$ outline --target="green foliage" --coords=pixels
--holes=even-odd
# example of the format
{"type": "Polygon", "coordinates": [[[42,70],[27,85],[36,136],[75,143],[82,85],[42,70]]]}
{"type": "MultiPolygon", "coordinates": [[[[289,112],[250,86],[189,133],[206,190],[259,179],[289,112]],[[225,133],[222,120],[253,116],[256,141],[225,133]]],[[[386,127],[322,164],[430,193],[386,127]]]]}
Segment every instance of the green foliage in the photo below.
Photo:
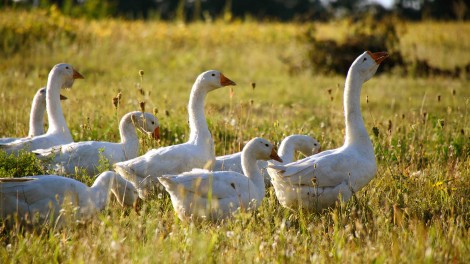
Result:
{"type": "Polygon", "coordinates": [[[305,33],[303,41],[309,44],[308,54],[308,58],[313,72],[317,74],[334,73],[346,74],[350,64],[355,58],[365,50],[376,51],[388,51],[391,55],[386,64],[382,68],[390,68],[394,66],[403,66],[403,61],[402,56],[399,50],[399,34],[397,25],[400,21],[392,17],[385,18],[380,21],[376,21],[371,15],[361,20],[350,20],[348,23],[348,30],[343,41],[327,40],[318,40],[314,25],[310,26],[305,33]]]}
{"type": "Polygon", "coordinates": [[[77,38],[77,30],[72,23],[71,19],[62,15],[55,6],[51,6],[51,9],[36,11],[38,15],[34,16],[30,16],[22,14],[18,16],[11,16],[6,13],[0,17],[0,41],[0,56],[5,57],[13,55],[20,52],[26,53],[31,51],[35,47],[42,45],[51,51],[60,43],[66,46],[74,42],[89,40],[86,36],[81,34],[79,40],[77,38]]]}
{"type": "Polygon", "coordinates": [[[13,154],[9,155],[4,151],[0,151],[0,178],[4,177],[8,178],[17,177],[40,175],[47,174],[47,171],[43,167],[41,163],[35,156],[35,154],[28,152],[24,151],[20,151],[18,157],[13,154]]]}
{"type": "Polygon", "coordinates": [[[90,19],[101,19],[109,17],[115,14],[116,5],[115,1],[103,0],[89,0],[85,1],[79,5],[74,4],[75,0],[65,0],[61,8],[64,15],[75,17],[84,17],[90,19]]]}
{"type": "Polygon", "coordinates": [[[348,30],[341,40],[336,39],[318,39],[318,35],[313,24],[308,27],[301,39],[308,47],[307,56],[309,65],[314,74],[346,74],[350,63],[361,53],[365,50],[373,51],[385,51],[389,52],[390,56],[385,64],[379,68],[379,72],[392,70],[396,73],[418,77],[438,76],[459,77],[466,77],[470,76],[470,62],[461,66],[456,66],[450,69],[429,63],[427,58],[419,58],[416,56],[406,56],[401,48],[400,37],[406,32],[406,28],[400,20],[395,17],[386,17],[378,21],[369,15],[359,20],[348,20],[347,24],[348,30]]]}
{"type": "Polygon", "coordinates": [[[99,161],[98,168],[97,168],[99,173],[113,169],[112,168],[112,166],[107,158],[102,154],[104,151],[103,147],[102,149],[99,149],[99,161]]]}

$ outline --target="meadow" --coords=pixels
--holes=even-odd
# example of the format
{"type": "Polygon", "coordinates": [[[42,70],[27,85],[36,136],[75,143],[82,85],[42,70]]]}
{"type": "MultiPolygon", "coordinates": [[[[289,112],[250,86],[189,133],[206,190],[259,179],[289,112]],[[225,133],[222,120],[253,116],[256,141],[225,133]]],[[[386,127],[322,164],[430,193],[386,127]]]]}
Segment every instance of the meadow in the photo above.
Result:
{"type": "MultiPolygon", "coordinates": [[[[1,229],[0,258],[2,263],[48,262],[95,263],[225,262],[404,263],[470,263],[470,81],[466,75],[455,78],[434,76],[415,78],[391,71],[378,74],[365,84],[362,91],[362,108],[364,120],[375,148],[378,165],[377,176],[347,203],[320,214],[287,210],[278,204],[272,188],[267,189],[267,196],[258,211],[241,213],[232,219],[219,223],[186,223],[178,220],[168,197],[163,196],[146,203],[140,215],[112,203],[96,220],[86,224],[72,223],[62,231],[47,228],[29,232],[1,229]]],[[[218,69],[238,85],[209,93],[206,100],[206,117],[214,138],[217,156],[240,151],[246,141],[259,135],[277,144],[286,136],[297,133],[315,136],[326,150],[343,144],[344,126],[342,95],[345,76],[312,74],[308,68],[292,73],[288,67],[304,64],[307,45],[301,37],[309,25],[299,24],[212,21],[191,24],[112,20],[91,21],[64,17],[56,10],[52,10],[28,12],[5,10],[0,13],[1,62],[0,67],[0,136],[27,135],[31,99],[37,88],[44,86],[51,66],[60,62],[70,63],[85,76],[85,80],[77,80],[72,89],[61,92],[69,98],[63,103],[64,113],[75,141],[90,140],[119,141],[118,122],[123,113],[141,109],[140,102],[145,102],[145,110],[156,113],[161,123],[162,139],[157,143],[142,136],[140,153],[144,153],[150,148],[183,142],[188,132],[186,107],[191,86],[198,74],[209,69],[218,69]],[[117,108],[111,101],[120,91],[123,96],[117,108]]],[[[417,57],[435,65],[450,68],[470,63],[470,27],[470,23],[421,22],[401,24],[399,48],[410,62],[417,57]]],[[[344,21],[316,25],[318,39],[340,39],[348,27],[344,21]]],[[[31,159],[17,160],[17,167],[30,165],[31,159]]]]}

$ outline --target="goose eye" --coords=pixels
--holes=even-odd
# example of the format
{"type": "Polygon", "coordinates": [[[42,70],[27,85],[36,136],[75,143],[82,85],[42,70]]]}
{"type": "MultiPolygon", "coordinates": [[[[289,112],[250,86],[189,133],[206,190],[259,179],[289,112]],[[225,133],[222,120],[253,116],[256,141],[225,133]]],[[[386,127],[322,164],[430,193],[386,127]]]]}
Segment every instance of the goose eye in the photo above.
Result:
{"type": "Polygon", "coordinates": [[[152,125],[155,124],[154,120],[153,122],[152,120],[152,125]]]}
{"type": "Polygon", "coordinates": [[[317,146],[317,143],[314,143],[314,146],[317,146]]]}
{"type": "Polygon", "coordinates": [[[363,61],[366,61],[367,59],[368,58],[363,58],[363,61]]]}
{"type": "Polygon", "coordinates": [[[214,72],[213,74],[212,72],[212,76],[215,76],[214,72]]]}
{"type": "Polygon", "coordinates": [[[66,69],[69,69],[68,65],[67,67],[66,65],[66,69]]]}
{"type": "Polygon", "coordinates": [[[266,143],[265,146],[268,147],[270,146],[266,143]]]}

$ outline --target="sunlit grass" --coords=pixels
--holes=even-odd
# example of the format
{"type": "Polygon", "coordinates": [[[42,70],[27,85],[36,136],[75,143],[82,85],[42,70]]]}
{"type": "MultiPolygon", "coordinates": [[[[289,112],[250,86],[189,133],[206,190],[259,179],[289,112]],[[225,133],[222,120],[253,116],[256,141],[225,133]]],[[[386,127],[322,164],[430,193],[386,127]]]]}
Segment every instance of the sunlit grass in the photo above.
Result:
{"type": "MultiPolygon", "coordinates": [[[[267,189],[267,197],[258,211],[245,213],[223,223],[188,224],[180,222],[175,215],[168,196],[146,203],[140,216],[113,204],[94,221],[84,226],[72,222],[65,230],[46,230],[33,233],[2,230],[0,254],[1,263],[30,262],[257,262],[400,262],[466,263],[470,261],[469,238],[470,204],[468,200],[470,193],[470,93],[468,80],[447,78],[407,78],[387,72],[368,81],[362,90],[362,107],[364,119],[374,145],[378,162],[378,175],[348,203],[322,214],[290,211],[279,206],[272,189],[267,189]]],[[[302,63],[306,49],[299,39],[308,25],[246,22],[227,24],[221,22],[189,24],[113,20],[93,21],[68,19],[56,13],[4,11],[0,15],[0,26],[25,30],[49,19],[52,40],[47,38],[2,59],[0,81],[0,136],[26,136],[31,99],[38,87],[44,86],[50,67],[59,62],[69,62],[87,78],[75,81],[73,89],[62,92],[70,98],[62,104],[74,140],[119,140],[118,123],[124,113],[140,109],[139,102],[145,101],[147,111],[157,110],[162,128],[162,140],[158,144],[141,136],[141,154],[155,146],[164,146],[185,141],[188,134],[186,107],[192,83],[200,72],[216,68],[239,84],[232,89],[224,88],[207,94],[206,115],[219,155],[239,151],[244,142],[258,135],[277,143],[285,136],[296,133],[309,134],[318,138],[324,149],[338,147],[343,143],[344,123],[342,101],[344,76],[314,76],[307,70],[292,75],[282,58],[289,58],[293,64],[302,63]],[[75,39],[59,34],[63,26],[76,34],[75,39]],[[115,108],[113,100],[119,90],[122,96],[119,106],[115,108]],[[140,69],[145,72],[141,80],[140,69]]],[[[418,56],[440,65],[463,65],[470,62],[468,34],[452,34],[458,32],[467,32],[468,24],[428,23],[407,24],[400,43],[409,56],[418,56]]],[[[345,32],[345,22],[316,25],[321,38],[341,38],[337,32],[345,32]]]]}

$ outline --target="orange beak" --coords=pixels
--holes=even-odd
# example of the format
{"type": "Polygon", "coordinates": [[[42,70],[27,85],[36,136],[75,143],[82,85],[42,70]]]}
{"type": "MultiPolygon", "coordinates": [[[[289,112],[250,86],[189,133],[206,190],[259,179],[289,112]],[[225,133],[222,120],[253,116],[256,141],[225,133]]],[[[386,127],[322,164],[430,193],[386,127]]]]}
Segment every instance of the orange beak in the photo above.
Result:
{"type": "Polygon", "coordinates": [[[60,95],[60,100],[66,100],[69,99],[65,96],[61,94],[60,95]]]}
{"type": "Polygon", "coordinates": [[[278,155],[274,148],[273,148],[271,153],[270,156],[271,159],[281,162],[283,162],[282,160],[278,155]]]}
{"type": "Polygon", "coordinates": [[[155,140],[156,138],[156,140],[160,139],[160,131],[159,127],[156,127],[153,132],[152,134],[155,140]]]}
{"type": "Polygon", "coordinates": [[[226,77],[221,73],[220,76],[220,82],[222,86],[235,85],[236,85],[236,83],[226,77]]]}
{"type": "Polygon", "coordinates": [[[73,72],[73,78],[76,79],[84,79],[83,74],[82,76],[79,72],[74,69],[73,72]]]}
{"type": "Polygon", "coordinates": [[[374,59],[374,61],[378,64],[379,64],[388,57],[389,57],[388,53],[386,52],[377,52],[373,53],[369,51],[366,52],[374,59]]]}

